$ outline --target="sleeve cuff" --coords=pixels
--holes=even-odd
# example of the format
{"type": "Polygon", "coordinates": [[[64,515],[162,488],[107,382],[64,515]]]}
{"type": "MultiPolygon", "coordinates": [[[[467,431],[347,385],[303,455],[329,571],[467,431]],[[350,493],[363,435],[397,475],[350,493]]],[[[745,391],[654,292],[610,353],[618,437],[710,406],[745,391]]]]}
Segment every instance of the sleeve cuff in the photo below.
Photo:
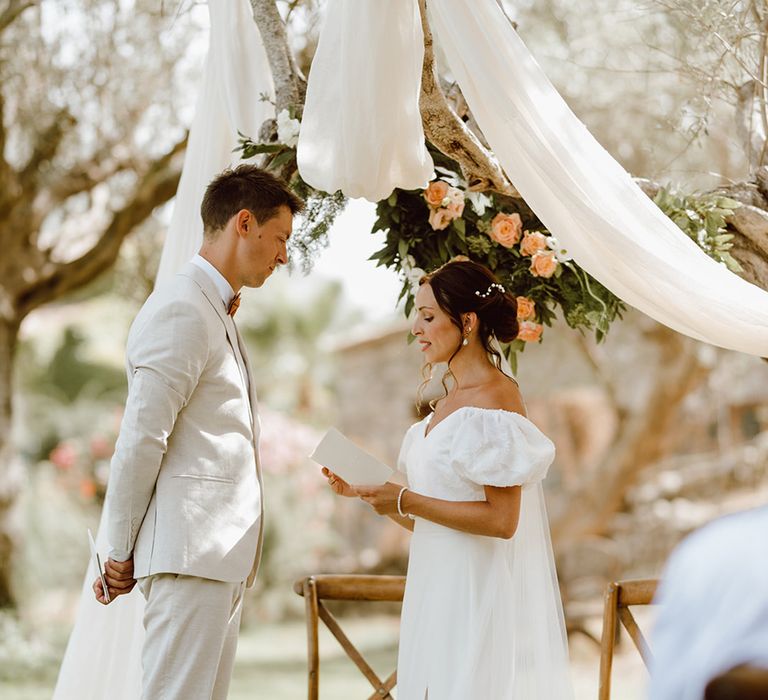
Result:
{"type": "Polygon", "coordinates": [[[112,548],[109,553],[109,558],[114,561],[119,562],[124,562],[132,558],[132,552],[128,552],[119,550],[112,548]]]}

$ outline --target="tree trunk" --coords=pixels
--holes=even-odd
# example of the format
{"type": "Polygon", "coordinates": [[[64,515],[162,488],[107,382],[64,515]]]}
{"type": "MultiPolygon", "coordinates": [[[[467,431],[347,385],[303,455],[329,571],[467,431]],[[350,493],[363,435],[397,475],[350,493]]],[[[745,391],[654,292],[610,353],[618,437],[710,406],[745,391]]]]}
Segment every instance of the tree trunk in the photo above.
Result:
{"type": "Polygon", "coordinates": [[[0,608],[15,606],[15,598],[12,588],[12,575],[14,559],[17,551],[18,527],[14,521],[15,513],[15,506],[20,489],[20,476],[19,465],[13,454],[12,431],[13,369],[13,361],[18,337],[19,325],[17,320],[1,319],[0,324],[0,465],[4,466],[0,473],[0,608]]]}
{"type": "Polygon", "coordinates": [[[659,349],[658,368],[647,377],[652,383],[643,406],[622,418],[618,432],[608,453],[594,472],[580,481],[575,491],[566,495],[572,505],[552,525],[552,537],[559,548],[582,537],[607,534],[616,513],[620,511],[627,491],[636,483],[644,470],[654,465],[666,452],[671,438],[677,429],[681,406],[686,398],[706,377],[711,369],[698,359],[698,343],[659,324],[655,324],[650,335],[659,349]]]}

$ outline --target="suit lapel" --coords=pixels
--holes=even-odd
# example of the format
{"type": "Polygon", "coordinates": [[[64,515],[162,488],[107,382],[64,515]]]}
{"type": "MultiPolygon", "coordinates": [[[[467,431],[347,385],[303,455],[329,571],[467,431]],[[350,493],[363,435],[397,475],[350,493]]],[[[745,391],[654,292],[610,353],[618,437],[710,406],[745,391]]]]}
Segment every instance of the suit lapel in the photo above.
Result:
{"type": "Polygon", "coordinates": [[[255,393],[246,355],[242,350],[241,338],[232,318],[228,316],[223,302],[213,282],[207,274],[193,263],[187,263],[179,273],[189,277],[197,283],[206,298],[218,315],[224,327],[228,342],[234,354],[245,390],[248,395],[248,402],[249,416],[253,424],[255,404],[255,393]],[[243,376],[240,368],[241,360],[247,376],[243,376]]]}
{"type": "Polygon", "coordinates": [[[246,369],[249,391],[249,396],[252,414],[255,415],[258,413],[257,398],[257,394],[248,355],[245,348],[245,344],[239,330],[235,325],[237,340],[241,349],[241,355],[246,369]]]}

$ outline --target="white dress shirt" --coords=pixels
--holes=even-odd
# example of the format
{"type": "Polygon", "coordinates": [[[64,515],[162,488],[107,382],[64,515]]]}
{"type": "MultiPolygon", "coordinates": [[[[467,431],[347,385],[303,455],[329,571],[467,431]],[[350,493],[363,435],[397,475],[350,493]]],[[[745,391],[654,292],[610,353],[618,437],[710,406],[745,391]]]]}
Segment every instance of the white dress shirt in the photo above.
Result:
{"type": "Polygon", "coordinates": [[[198,254],[196,254],[190,261],[202,270],[210,277],[219,293],[226,308],[228,308],[235,295],[234,290],[226,279],[216,268],[212,263],[198,254]]]}

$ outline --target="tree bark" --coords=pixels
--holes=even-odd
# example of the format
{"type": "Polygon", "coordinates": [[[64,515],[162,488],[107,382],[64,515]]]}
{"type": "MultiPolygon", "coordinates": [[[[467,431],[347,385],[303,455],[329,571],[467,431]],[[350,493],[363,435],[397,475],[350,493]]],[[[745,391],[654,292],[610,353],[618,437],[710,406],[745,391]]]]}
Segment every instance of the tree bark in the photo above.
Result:
{"type": "Polygon", "coordinates": [[[427,20],[426,0],[419,0],[425,47],[420,102],[420,109],[426,138],[443,153],[459,163],[464,178],[467,182],[470,190],[494,190],[500,193],[519,198],[519,194],[510,182],[493,154],[487,150],[480,140],[459,117],[451,107],[441,87],[438,73],[435,65],[433,37],[427,20]]]}
{"type": "Polygon", "coordinates": [[[14,569],[14,556],[17,549],[17,533],[19,529],[14,521],[15,507],[20,489],[20,476],[17,463],[14,458],[11,438],[13,409],[13,364],[18,335],[19,325],[16,320],[0,319],[0,463],[3,467],[3,477],[0,481],[0,608],[13,606],[15,599],[12,586],[12,573],[14,569]]]}

